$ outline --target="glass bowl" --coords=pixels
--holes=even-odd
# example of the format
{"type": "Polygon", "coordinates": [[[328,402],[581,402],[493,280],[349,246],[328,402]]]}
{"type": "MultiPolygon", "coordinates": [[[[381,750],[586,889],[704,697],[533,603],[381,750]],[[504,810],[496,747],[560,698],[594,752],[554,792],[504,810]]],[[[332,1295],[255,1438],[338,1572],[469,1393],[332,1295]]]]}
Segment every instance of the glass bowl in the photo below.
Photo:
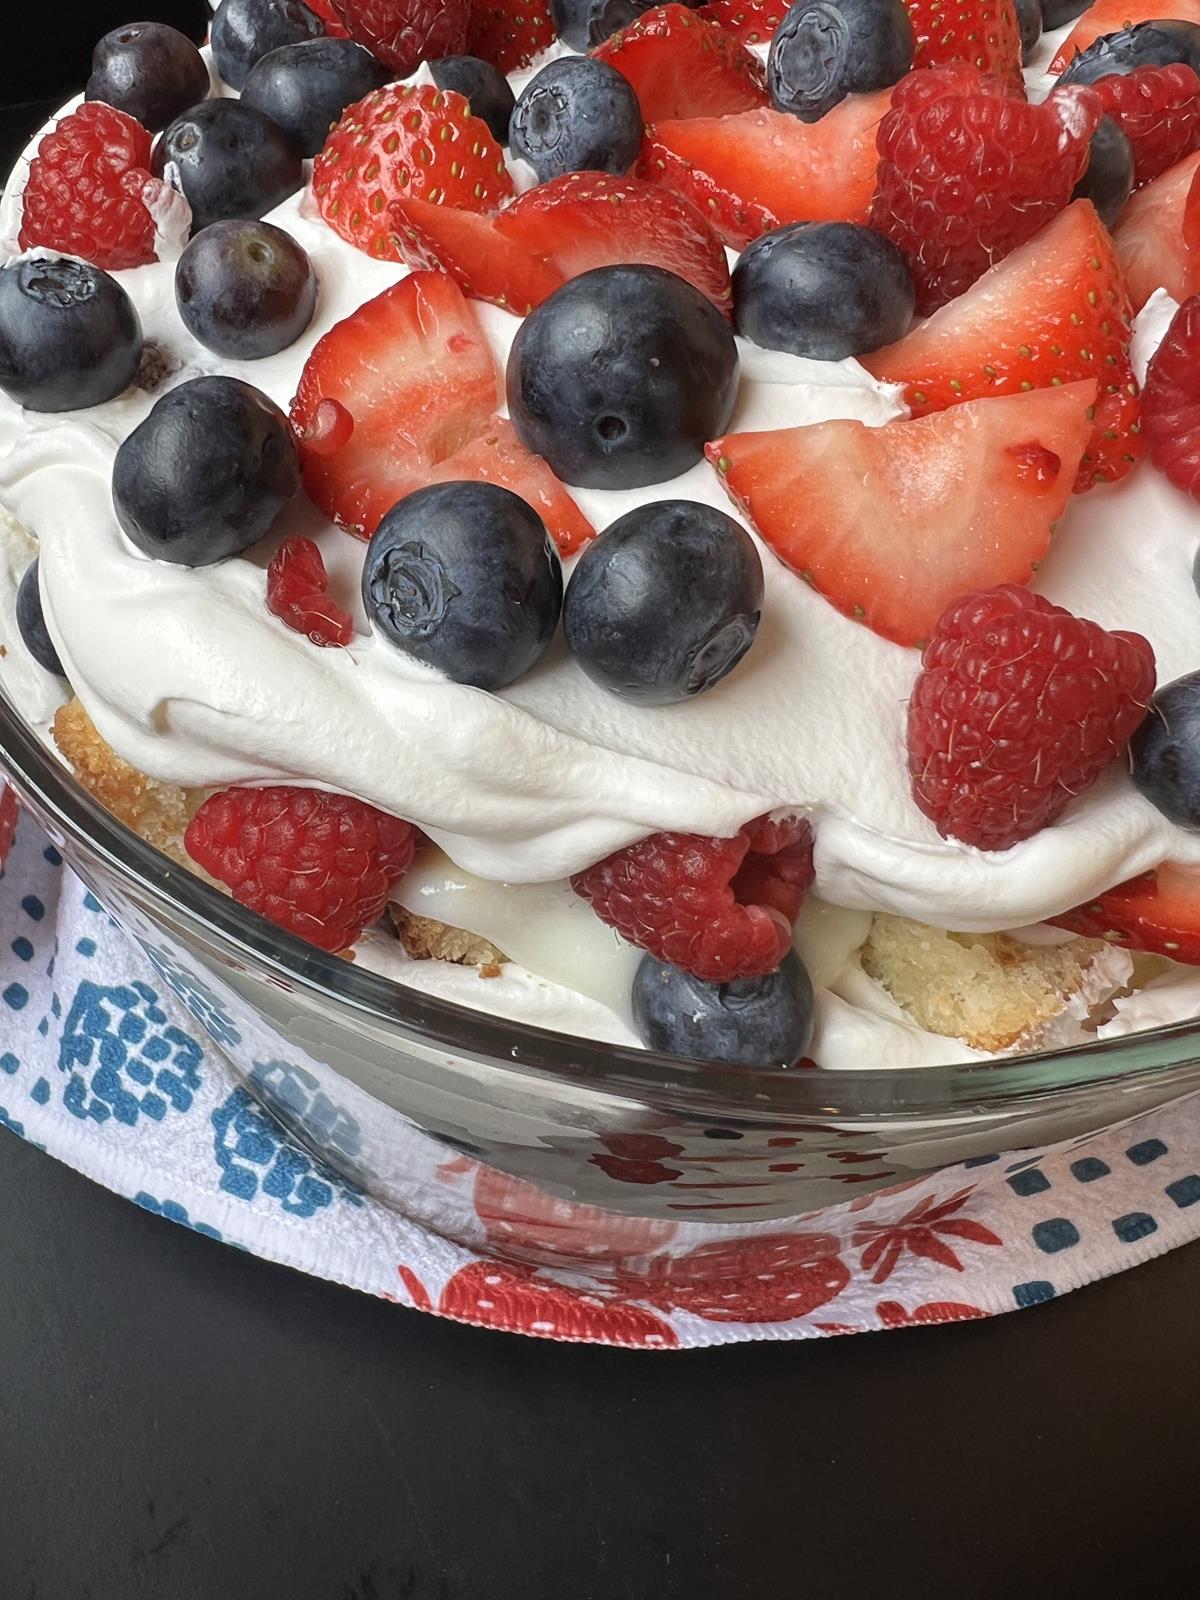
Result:
{"type": "Polygon", "coordinates": [[[24,802],[111,916],[140,945],[253,1094],[320,1158],[403,1214],[455,1237],[429,1156],[465,1154],[542,1191],[530,1204],[539,1225],[507,1229],[505,1249],[520,1260],[596,1267],[597,1244],[634,1220],[742,1225],[804,1214],[960,1161],[1077,1137],[1200,1087],[1200,1020],[1061,1051],[946,1067],[892,1067],[883,1059],[851,1071],[742,1069],[611,1047],[499,1019],[413,992],[299,941],[245,910],[143,843],[90,798],[0,695],[0,759],[24,802]]]}

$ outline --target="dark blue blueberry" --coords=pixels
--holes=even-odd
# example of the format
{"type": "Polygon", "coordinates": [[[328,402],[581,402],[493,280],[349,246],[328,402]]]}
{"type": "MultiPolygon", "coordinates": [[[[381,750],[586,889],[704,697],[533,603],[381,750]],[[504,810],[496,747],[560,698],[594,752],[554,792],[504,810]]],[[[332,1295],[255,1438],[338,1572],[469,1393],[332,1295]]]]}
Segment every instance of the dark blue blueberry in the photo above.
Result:
{"type": "Polygon", "coordinates": [[[1078,17],[1092,4],[1094,0],[1041,0],[1042,25],[1043,31],[1053,31],[1078,17]]]}
{"type": "Polygon", "coordinates": [[[902,337],[912,321],[915,293],[910,271],[901,252],[888,238],[862,225],[840,222],[788,224],[758,238],[741,254],[732,279],[736,331],[758,345],[816,359],[837,360],[875,350],[902,337]]]}
{"type": "Polygon", "coordinates": [[[16,600],[16,618],[19,632],[27,649],[36,662],[48,672],[59,677],[65,677],[64,669],[45,625],[40,590],[38,561],[36,558],[27,569],[18,588],[16,600]]]}
{"type": "Polygon", "coordinates": [[[33,411],[54,412],[96,406],[127,389],[137,372],[143,344],[139,318],[127,293],[113,278],[95,266],[67,258],[21,260],[0,269],[0,387],[12,400],[33,411]]]}
{"type": "Polygon", "coordinates": [[[258,109],[283,128],[303,157],[314,157],[322,148],[333,125],[340,119],[345,109],[388,81],[388,73],[367,50],[349,39],[324,38],[278,48],[260,59],[249,71],[242,93],[242,102],[258,109]]]}
{"type": "Polygon", "coordinates": [[[252,66],[264,55],[283,46],[321,37],[324,31],[321,21],[301,0],[222,0],[212,21],[211,42],[215,64],[222,79],[232,88],[241,89],[252,66]]]}
{"type": "Polygon", "coordinates": [[[511,118],[515,105],[515,97],[506,77],[491,63],[469,55],[453,55],[429,62],[429,71],[440,89],[458,92],[468,100],[472,112],[487,124],[496,140],[502,145],[508,145],[511,118]]]}
{"type": "Polygon", "coordinates": [[[814,1022],[814,994],[809,974],[794,951],[790,951],[775,974],[721,984],[706,982],[646,954],[634,975],[632,998],[634,1022],[644,1045],[665,1054],[743,1066],[790,1067],[805,1055],[812,1038],[814,1022]]]}
{"type": "MultiPolygon", "coordinates": [[[[575,51],[584,51],[600,43],[614,32],[627,26],[638,17],[657,4],[659,0],[551,0],[551,17],[558,36],[575,51]]],[[[684,0],[684,4],[693,5],[698,0],[684,0]]]]}
{"type": "Polygon", "coordinates": [[[566,283],[524,320],[512,345],[507,368],[507,396],[512,422],[525,445],[545,459],[566,483],[599,488],[633,488],[671,480],[701,460],[705,442],[724,433],[732,414],[738,385],[738,360],[733,331],[708,299],[683,279],[655,266],[627,265],[594,269],[566,283]]]}
{"type": "Polygon", "coordinates": [[[247,550],[265,535],[300,483],[296,444],[286,417],[267,397],[249,384],[226,376],[208,376],[182,383],[158,401],[145,421],[127,437],[117,453],[112,482],[114,507],[121,525],[132,542],[147,555],[184,566],[206,566],[247,550]]]}
{"type": "Polygon", "coordinates": [[[310,325],[316,304],[318,280],[306,251],[285,231],[260,220],[232,220],[212,224],[191,240],[176,265],[175,292],[180,316],[191,333],[210,350],[233,359],[252,360],[270,356],[294,343],[310,325]]]}
{"type": "Polygon", "coordinates": [[[763,599],[763,571],[756,545],[743,528],[724,512],[688,500],[668,500],[637,508],[610,525],[584,553],[571,576],[563,606],[564,633],[570,649],[586,675],[627,701],[662,706],[691,698],[712,687],[736,667],[755,640],[763,599]]]}
{"type": "Polygon", "coordinates": [[[512,153],[530,163],[540,183],[572,171],[593,170],[622,175],[629,171],[642,145],[644,123],[637,95],[627,80],[609,64],[587,57],[564,57],[545,66],[528,84],[517,101],[509,123],[512,153]]]}
{"type": "Polygon", "coordinates": [[[894,84],[913,66],[914,36],[904,0],[795,0],[775,33],[766,63],[768,84],[775,108],[814,123],[850,93],[875,91],[894,84]]]}
{"type": "Polygon", "coordinates": [[[1015,0],[1015,5],[1022,47],[1022,64],[1028,63],[1043,31],[1043,21],[1041,0],[1015,0]]]}
{"type": "Polygon", "coordinates": [[[297,191],[303,182],[303,158],[286,133],[261,111],[240,101],[222,98],[204,101],[173,121],[157,140],[151,157],[154,174],[163,177],[169,163],[177,183],[192,207],[194,234],[218,220],[260,217],[297,191]]]}
{"type": "Polygon", "coordinates": [[[1200,25],[1180,20],[1166,19],[1144,22],[1098,38],[1074,58],[1058,79],[1059,84],[1090,84],[1107,75],[1126,75],[1144,66],[1163,66],[1181,62],[1200,72],[1200,25]]]}
{"type": "Polygon", "coordinates": [[[419,490],[399,502],[381,521],[368,546],[362,581],[363,604],[375,627],[404,653],[445,673],[452,681],[486,689],[500,689],[526,673],[542,655],[554,633],[562,606],[562,575],[558,554],[539,515],[522,499],[504,488],[481,482],[451,482],[419,490]]]}
{"type": "Polygon", "coordinates": [[[1152,698],[1147,716],[1130,742],[1131,769],[1134,785],[1170,821],[1188,830],[1200,830],[1200,671],[1194,671],[1160,688],[1152,698]]]}
{"type": "Polygon", "coordinates": [[[95,47],[85,99],[102,101],[134,117],[149,130],[158,131],[179,114],[208,95],[211,86],[208,68],[195,45],[179,30],[159,22],[136,22],[107,33],[95,47]]]}
{"type": "Polygon", "coordinates": [[[1090,198],[1105,226],[1113,226],[1129,198],[1134,184],[1134,159],[1131,143],[1118,123],[1111,116],[1103,116],[1090,141],[1088,165],[1073,193],[1073,198],[1090,198]]]}

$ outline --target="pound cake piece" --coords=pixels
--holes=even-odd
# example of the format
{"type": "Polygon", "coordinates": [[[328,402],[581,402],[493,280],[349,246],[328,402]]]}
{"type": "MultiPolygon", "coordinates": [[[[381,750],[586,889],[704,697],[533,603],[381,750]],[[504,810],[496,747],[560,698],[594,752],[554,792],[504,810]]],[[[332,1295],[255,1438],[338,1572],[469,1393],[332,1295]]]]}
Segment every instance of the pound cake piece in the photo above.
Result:
{"type": "Polygon", "coordinates": [[[508,960],[507,956],[487,940],[468,930],[456,928],[435,919],[413,914],[394,901],[388,909],[397,936],[409,957],[415,960],[435,959],[460,965],[484,968],[498,967],[508,960]]]}
{"type": "Polygon", "coordinates": [[[1017,1045],[1035,1049],[1053,1042],[1047,1036],[1060,1021],[1074,1029],[1129,985],[1133,962],[1103,941],[1080,938],[1056,945],[1028,945],[1007,934],[968,934],[951,932],[891,914],[876,914],[861,957],[863,967],[921,1027],[932,1033],[958,1038],[981,1051],[1002,1051],[1017,1045]]]}

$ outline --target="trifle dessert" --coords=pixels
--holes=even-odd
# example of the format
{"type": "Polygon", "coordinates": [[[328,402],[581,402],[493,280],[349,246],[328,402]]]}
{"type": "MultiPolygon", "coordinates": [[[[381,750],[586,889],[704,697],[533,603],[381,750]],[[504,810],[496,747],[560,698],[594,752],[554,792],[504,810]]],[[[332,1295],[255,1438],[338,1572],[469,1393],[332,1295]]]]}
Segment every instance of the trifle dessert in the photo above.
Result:
{"type": "Polygon", "coordinates": [[[789,1069],[935,1064],[1061,1046],[1200,1015],[1200,516],[1200,6],[965,0],[950,14],[926,0],[719,0],[700,8],[611,1],[222,0],[204,46],[161,24],[135,22],[99,41],[86,91],[34,138],[4,191],[0,280],[0,685],[86,788],[143,838],[282,928],[415,988],[525,1023],[689,1057],[789,1069]]]}

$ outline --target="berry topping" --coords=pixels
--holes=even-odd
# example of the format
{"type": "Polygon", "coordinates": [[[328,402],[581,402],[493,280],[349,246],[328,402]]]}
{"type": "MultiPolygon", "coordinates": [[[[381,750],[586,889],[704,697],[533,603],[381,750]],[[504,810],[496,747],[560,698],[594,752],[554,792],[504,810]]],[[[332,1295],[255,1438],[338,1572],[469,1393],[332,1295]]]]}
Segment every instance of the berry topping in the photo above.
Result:
{"type": "Polygon", "coordinates": [[[773,37],[768,58],[767,79],[773,104],[778,110],[792,113],[807,122],[816,122],[849,94],[872,92],[890,87],[912,68],[914,57],[914,30],[903,0],[800,0],[793,4],[773,37]]]}
{"type": "Polygon", "coordinates": [[[791,928],[814,878],[812,828],[799,817],[773,823],[764,818],[745,826],[732,838],[713,838],[694,834],[657,833],[618,851],[571,879],[573,886],[604,922],[650,954],[707,982],[720,983],[756,977],[775,971],[791,947],[791,928]]]}
{"type": "Polygon", "coordinates": [[[900,338],[912,323],[915,295],[911,274],[900,250],[880,234],[857,223],[793,223],[760,237],[741,255],[733,276],[734,314],[737,333],[759,345],[807,357],[835,361],[879,348],[900,338]]]}
{"type": "Polygon", "coordinates": [[[284,414],[256,388],[232,377],[210,376],[184,382],[159,399],[148,417],[122,443],[115,458],[112,485],[114,507],[122,527],[135,546],[151,557],[189,567],[204,566],[244,552],[264,536],[300,484],[296,448],[284,414]]]}
{"type": "Polygon", "coordinates": [[[759,60],[731,35],[682,4],[666,4],[651,9],[597,48],[594,55],[619,71],[634,87],[645,120],[672,119],[700,116],[719,117],[753,109],[767,103],[765,77],[759,60]]]}
{"type": "Polygon", "coordinates": [[[397,77],[407,77],[423,62],[466,50],[472,0],[333,0],[350,36],[366,47],[397,77]]]}
{"type": "Polygon", "coordinates": [[[177,263],[175,277],[176,304],[186,328],[207,348],[232,359],[260,359],[277,353],[295,342],[308,328],[316,307],[317,277],[307,254],[291,236],[276,226],[257,220],[212,223],[189,243],[177,263]]]}
{"type": "Polygon", "coordinates": [[[747,44],[767,44],[789,10],[787,0],[708,0],[701,10],[701,16],[713,20],[747,44]]]}
{"type": "Polygon", "coordinates": [[[1174,486],[1200,500],[1200,294],[1189,299],[1178,309],[1148,367],[1143,394],[1143,428],[1149,458],[1174,486]]]}
{"type": "Polygon", "coordinates": [[[507,146],[511,118],[515,105],[515,97],[506,77],[490,61],[469,55],[453,55],[430,63],[429,70],[438,88],[461,94],[468,102],[471,112],[486,123],[498,144],[507,146]]]}
{"type": "Polygon", "coordinates": [[[596,269],[568,282],[522,323],[510,350],[507,374],[508,406],[514,427],[527,448],[544,457],[565,483],[598,488],[634,488],[674,478],[701,459],[705,441],[726,428],[737,396],[738,362],[735,340],[728,323],[705,297],[684,280],[653,266],[620,266],[596,269]]]}
{"type": "Polygon", "coordinates": [[[490,62],[503,74],[513,73],[527,66],[555,41],[555,27],[551,17],[549,0],[472,0],[466,47],[470,54],[490,62]]]}
{"type": "Polygon", "coordinates": [[[184,835],[187,852],[203,869],[228,887],[236,901],[287,931],[327,951],[337,953],[352,946],[366,928],[382,914],[388,893],[410,865],[415,844],[411,825],[349,796],[312,789],[283,786],[264,788],[232,788],[214,794],[201,805],[184,835]]]}
{"type": "Polygon", "coordinates": [[[806,1055],[814,1028],[814,994],[810,977],[794,950],[789,950],[774,973],[724,982],[705,982],[648,954],[638,966],[633,982],[632,1003],[634,1022],[643,1043],[650,1049],[682,1057],[737,1065],[789,1068],[806,1055]]]}
{"type": "Polygon", "coordinates": [[[960,401],[1095,378],[1100,382],[1092,437],[1076,482],[1076,491],[1126,476],[1141,452],[1137,392],[1129,357],[1131,315],[1128,294],[1110,239],[1089,203],[1081,200],[983,277],[972,289],[934,315],[897,344],[864,359],[864,365],[879,379],[904,384],[904,398],[915,416],[939,410],[960,401]]]}
{"type": "Polygon", "coordinates": [[[1132,146],[1136,186],[1148,182],[1197,148],[1200,138],[1200,79],[1193,68],[1181,62],[1161,67],[1147,66],[1127,74],[1103,76],[1089,90],[1098,99],[1105,113],[1119,125],[1132,146]]]}
{"type": "Polygon", "coordinates": [[[1057,51],[1047,70],[1063,74],[1063,80],[1090,83],[1111,72],[1129,72],[1146,65],[1161,66],[1182,60],[1200,71],[1200,0],[1169,0],[1171,16],[1162,15],[1167,9],[1162,0],[1095,0],[1057,51]]]}
{"type": "Polygon", "coordinates": [[[1156,289],[1164,288],[1178,304],[1200,290],[1200,152],[1186,158],[1132,196],[1113,234],[1116,253],[1127,282],[1133,311],[1139,312],[1156,289]]]}
{"type": "Polygon", "coordinates": [[[132,117],[93,100],[63,118],[42,139],[30,166],[24,194],[19,243],[23,250],[42,247],[81,257],[104,270],[113,271],[145,264],[155,259],[155,226],[149,205],[163,185],[154,183],[150,175],[151,135],[132,117]]]}
{"type": "Polygon", "coordinates": [[[468,296],[525,316],[565,282],[563,274],[551,262],[501,231],[502,216],[486,215],[416,199],[392,201],[387,212],[392,229],[391,252],[414,268],[447,272],[468,296]]]}
{"type": "Polygon", "coordinates": [[[1089,199],[1095,207],[1101,221],[1110,229],[1116,223],[1131,195],[1134,183],[1134,154],[1129,139],[1112,116],[1106,115],[1101,118],[1090,141],[1088,163],[1083,174],[1072,193],[1072,199],[1089,199]]]}
{"type": "Polygon", "coordinates": [[[39,563],[36,558],[26,570],[18,587],[15,606],[17,626],[23,642],[33,659],[46,671],[58,677],[67,676],[45,623],[39,582],[39,563]]]}
{"type": "Polygon", "coordinates": [[[968,65],[952,65],[911,73],[895,90],[891,109],[880,125],[878,186],[871,210],[870,224],[893,239],[907,257],[917,287],[917,310],[926,315],[969,288],[985,271],[1031,237],[1066,206],[1087,163],[1089,142],[1100,115],[1096,103],[1081,91],[1054,95],[1042,105],[1032,105],[1010,94],[1002,84],[968,65]]]}
{"type": "Polygon", "coordinates": [[[752,539],[732,518],[710,507],[684,500],[667,500],[632,510],[609,525],[584,554],[571,577],[562,612],[567,644],[584,673],[626,701],[647,705],[669,704],[695,697],[713,687],[737,667],[755,640],[764,597],[761,559],[752,539]]]}
{"type": "Polygon", "coordinates": [[[332,600],[328,592],[326,567],[315,541],[305,537],[292,537],[282,543],[270,563],[267,573],[267,609],[295,631],[306,635],[317,646],[347,646],[355,636],[351,614],[332,600]]]}
{"type": "Polygon", "coordinates": [[[213,18],[211,37],[213,57],[219,75],[230,88],[241,89],[252,66],[267,53],[284,46],[321,37],[323,32],[321,21],[302,0],[222,0],[213,18]]]}
{"type": "Polygon", "coordinates": [[[14,262],[0,269],[0,389],[20,405],[37,412],[69,411],[101,404],[127,389],[138,371],[143,345],[139,316],[124,289],[104,271],[81,261],[43,257],[14,262]]]}
{"type": "Polygon", "coordinates": [[[1004,850],[1048,826],[1119,757],[1146,712],[1155,681],[1154,652],[1139,634],[1107,631],[1017,586],[1004,585],[957,601],[944,612],[924,652],[908,711],[908,762],[914,801],[942,835],[985,850],[1004,850]]]}
{"type": "Polygon", "coordinates": [[[866,222],[876,181],[876,133],[893,91],[846,98],[817,123],[809,125],[790,115],[767,108],[719,118],[702,117],[660,122],[648,129],[638,175],[676,191],[694,203],[729,247],[740,250],[764,232],[788,222],[835,220],[866,222]]]}
{"type": "Polygon", "coordinates": [[[582,52],[599,45],[617,30],[625,27],[640,14],[652,8],[653,0],[550,0],[551,18],[559,36],[573,51],[582,52]]]}
{"type": "Polygon", "coordinates": [[[1200,672],[1192,672],[1159,689],[1151,700],[1148,715],[1130,742],[1131,774],[1136,788],[1171,822],[1192,832],[1200,830],[1200,672]]]}
{"type": "Polygon", "coordinates": [[[153,169],[158,178],[166,175],[168,164],[191,208],[194,233],[219,220],[262,217],[300,188],[304,177],[302,157],[283,129],[254,107],[237,99],[214,99],[200,103],[171,123],[159,138],[153,152],[153,169]]]}
{"type": "Polygon", "coordinates": [[[1019,84],[1022,47],[1020,26],[1013,0],[905,0],[915,39],[914,65],[920,68],[963,62],[999,79],[1019,84]]]}
{"type": "Polygon", "coordinates": [[[871,427],[846,419],[763,433],[735,434],[710,444],[708,454],[730,494],[779,557],[841,611],[901,645],[927,640],[945,607],[964,593],[1000,582],[1025,582],[1049,547],[1053,525],[1064,509],[1090,429],[1088,410],[1095,394],[1094,382],[1082,382],[997,400],[971,402],[924,418],[871,427]]]}
{"type": "Polygon", "coordinates": [[[383,518],[368,547],[362,578],[363,603],[375,627],[404,653],[445,673],[452,681],[495,690],[510,684],[531,668],[544,652],[557,626],[562,602],[562,576],[558,555],[538,514],[514,493],[488,483],[458,481],[429,487],[406,497],[383,518]]]}
{"type": "Polygon", "coordinates": [[[255,63],[246,79],[241,98],[280,126],[303,156],[312,157],[320,153],[331,130],[348,107],[387,82],[387,72],[364,48],[347,39],[322,38],[275,49],[255,63]]]}
{"type": "Polygon", "coordinates": [[[389,85],[351,107],[331,133],[313,167],[313,190],[322,217],[340,236],[369,254],[393,260],[398,252],[387,210],[391,200],[415,200],[477,212],[489,212],[514,192],[502,153],[484,122],[472,114],[463,96],[427,85],[389,85]]]}
{"type": "Polygon", "coordinates": [[[1108,889],[1096,900],[1048,920],[1058,927],[1122,947],[1162,954],[1180,962],[1200,965],[1200,893],[1194,868],[1178,867],[1167,861],[1155,871],[1108,889]]]}
{"type": "Polygon", "coordinates": [[[208,68],[195,45],[177,29],[158,22],[137,22],[107,33],[94,48],[91,73],[85,89],[85,101],[101,101],[128,114],[150,131],[158,131],[181,112],[207,96],[211,86],[208,68]]]}
{"type": "Polygon", "coordinates": [[[335,38],[346,38],[348,35],[337,6],[337,0],[307,0],[308,8],[320,19],[324,31],[327,36],[335,38]]]}
{"type": "Polygon", "coordinates": [[[623,174],[633,165],[641,146],[644,121],[636,93],[621,73],[597,58],[563,57],[542,68],[521,92],[510,121],[511,153],[531,164],[540,183],[569,172],[586,170],[623,174]]]}

